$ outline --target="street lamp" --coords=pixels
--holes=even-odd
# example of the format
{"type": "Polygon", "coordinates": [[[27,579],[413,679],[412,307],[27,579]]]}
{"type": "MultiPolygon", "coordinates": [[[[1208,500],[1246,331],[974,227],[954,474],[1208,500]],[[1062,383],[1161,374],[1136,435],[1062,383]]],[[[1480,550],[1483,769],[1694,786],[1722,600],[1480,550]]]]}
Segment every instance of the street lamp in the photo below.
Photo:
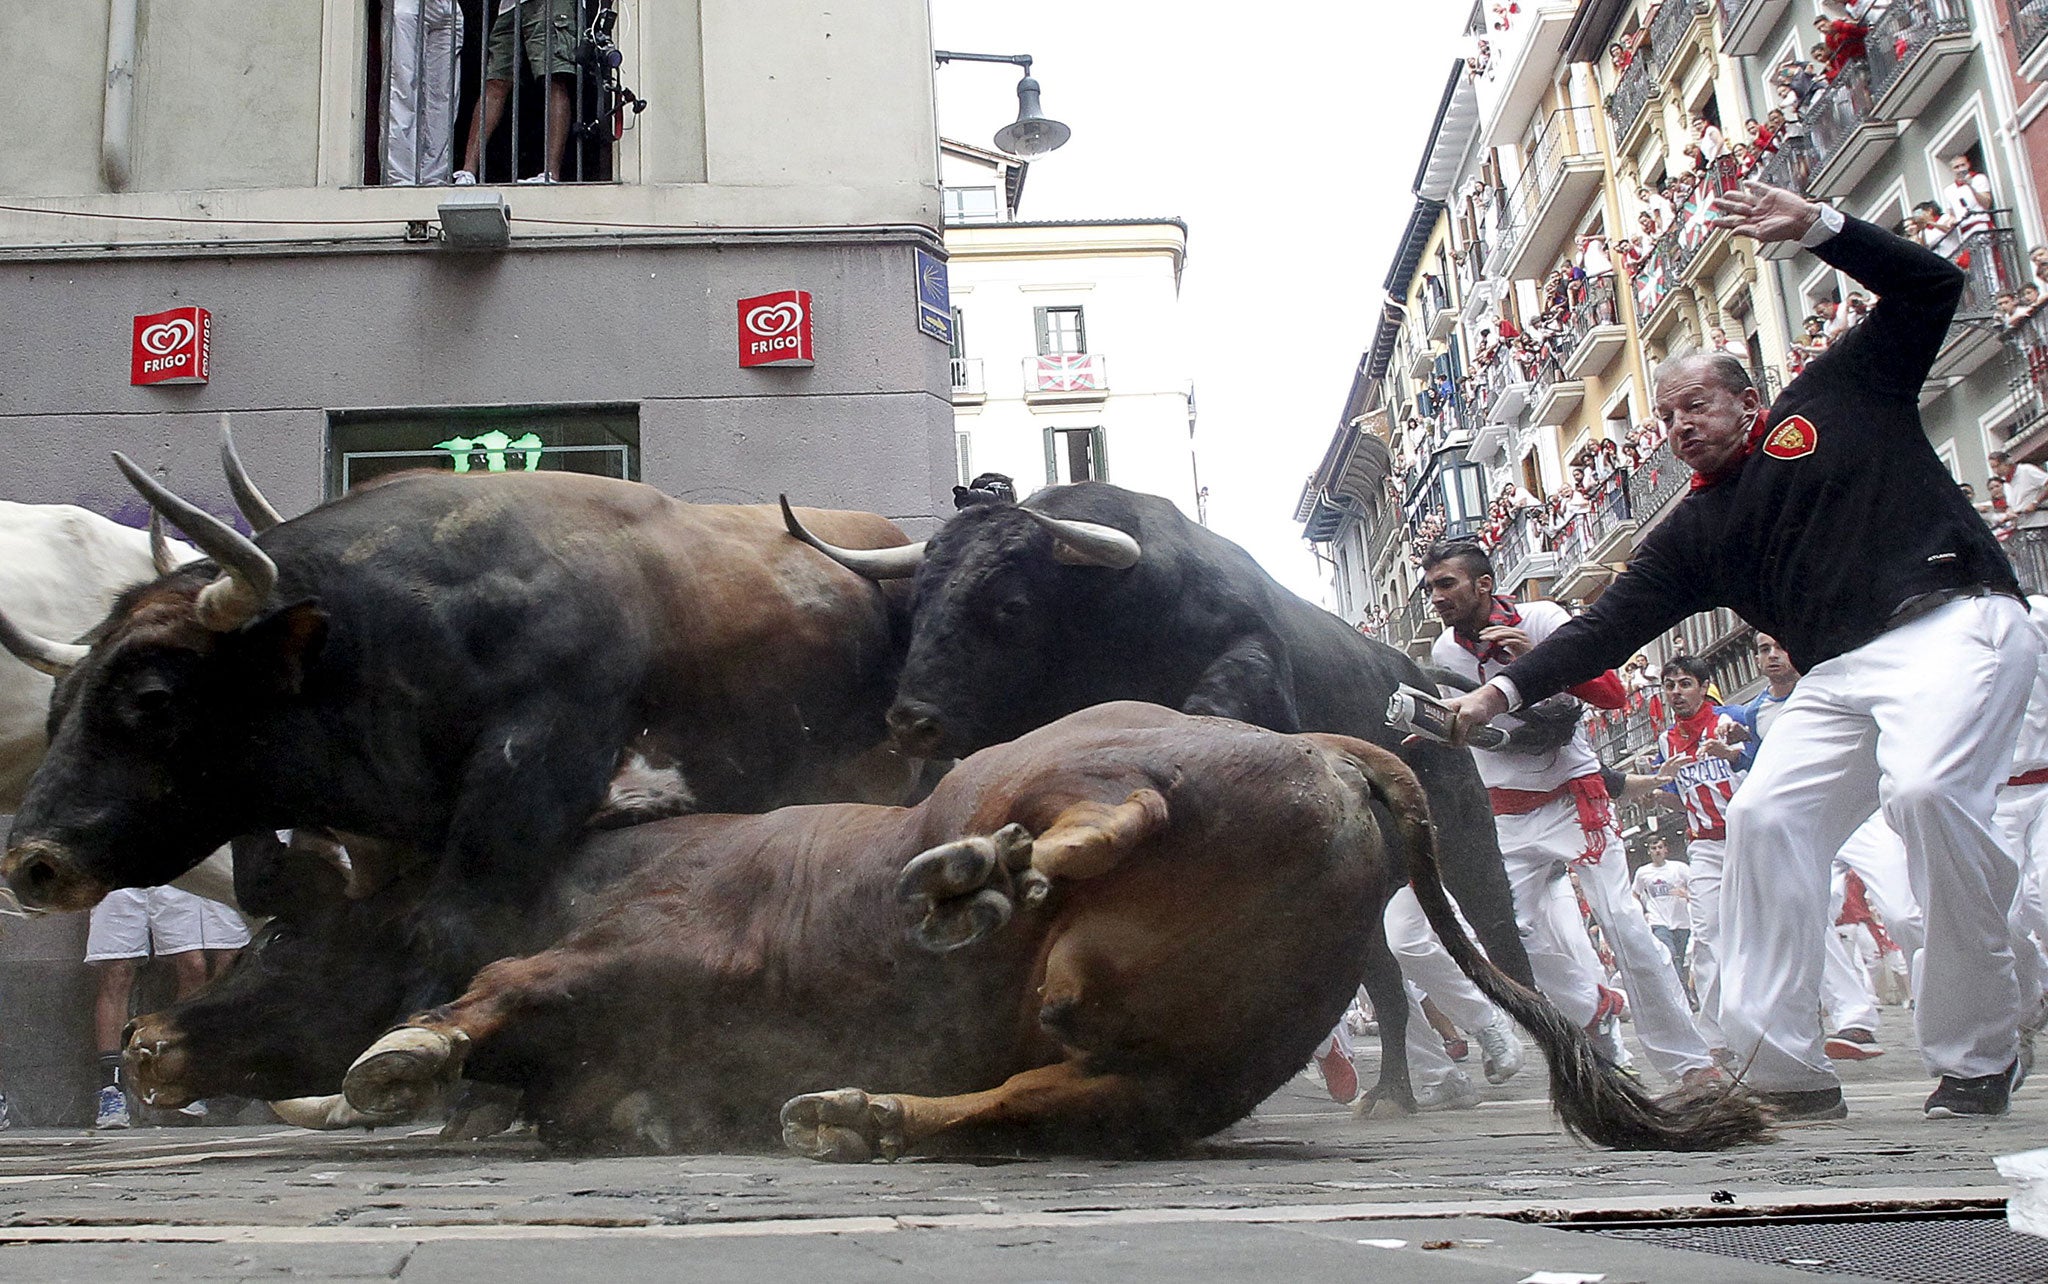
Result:
{"type": "Polygon", "coordinates": [[[954,61],[969,61],[1013,65],[1022,68],[1025,74],[1017,86],[1019,113],[1017,119],[997,131],[993,141],[997,149],[1009,154],[1027,158],[1039,156],[1056,149],[1068,141],[1072,131],[1068,126],[1043,115],[1040,99],[1040,85],[1030,74],[1032,59],[1030,55],[1002,55],[947,51],[934,51],[935,62],[942,65],[954,61]]]}

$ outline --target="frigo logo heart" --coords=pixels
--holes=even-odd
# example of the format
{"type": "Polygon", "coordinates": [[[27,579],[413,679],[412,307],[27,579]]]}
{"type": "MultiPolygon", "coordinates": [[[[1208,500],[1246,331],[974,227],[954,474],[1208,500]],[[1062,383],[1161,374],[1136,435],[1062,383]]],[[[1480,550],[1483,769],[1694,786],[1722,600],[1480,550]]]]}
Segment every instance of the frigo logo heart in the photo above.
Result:
{"type": "Polygon", "coordinates": [[[801,305],[793,300],[757,307],[746,313],[746,327],[752,334],[766,338],[794,332],[801,326],[804,315],[801,305]]]}
{"type": "Polygon", "coordinates": [[[144,328],[137,339],[143,348],[152,355],[161,356],[175,351],[188,345],[192,340],[196,332],[191,320],[184,318],[176,318],[144,328]]]}

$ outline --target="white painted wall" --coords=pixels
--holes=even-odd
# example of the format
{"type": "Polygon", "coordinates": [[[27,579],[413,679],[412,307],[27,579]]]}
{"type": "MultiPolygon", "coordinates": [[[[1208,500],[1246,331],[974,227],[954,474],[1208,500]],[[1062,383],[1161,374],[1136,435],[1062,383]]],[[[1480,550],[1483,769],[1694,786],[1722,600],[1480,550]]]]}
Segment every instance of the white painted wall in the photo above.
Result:
{"type": "Polygon", "coordinates": [[[1104,428],[1109,480],[1126,488],[1167,496],[1192,518],[1197,514],[1195,457],[1189,430],[1187,396],[1192,377],[1178,309],[1178,273],[1185,251],[1185,232],[1172,222],[1142,222],[1111,225],[1039,225],[1023,223],[948,228],[952,301],[961,314],[966,360],[978,361],[986,400],[976,404],[956,396],[956,427],[970,437],[970,470],[1006,472],[1025,495],[1047,484],[1044,435],[1048,428],[1104,428]],[[1071,404],[1027,404],[1023,363],[1036,354],[1035,307],[1082,306],[1088,349],[1106,359],[1110,392],[1100,401],[1071,404]]]}

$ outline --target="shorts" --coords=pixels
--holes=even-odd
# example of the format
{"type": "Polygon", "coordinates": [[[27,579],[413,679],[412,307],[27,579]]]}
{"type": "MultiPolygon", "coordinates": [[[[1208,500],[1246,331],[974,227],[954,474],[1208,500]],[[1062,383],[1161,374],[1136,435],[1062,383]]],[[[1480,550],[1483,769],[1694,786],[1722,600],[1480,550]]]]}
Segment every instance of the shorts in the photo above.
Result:
{"type": "Polygon", "coordinates": [[[516,4],[507,4],[498,14],[491,29],[486,79],[511,81],[514,71],[515,17],[519,24],[518,35],[522,37],[529,73],[544,65],[554,74],[573,75],[577,73],[576,52],[583,36],[578,23],[579,0],[521,0],[516,4]]]}
{"type": "Polygon", "coordinates": [[[86,963],[172,955],[200,950],[240,948],[250,940],[247,926],[235,912],[222,905],[172,887],[119,889],[109,894],[92,910],[85,959],[86,963]]]}

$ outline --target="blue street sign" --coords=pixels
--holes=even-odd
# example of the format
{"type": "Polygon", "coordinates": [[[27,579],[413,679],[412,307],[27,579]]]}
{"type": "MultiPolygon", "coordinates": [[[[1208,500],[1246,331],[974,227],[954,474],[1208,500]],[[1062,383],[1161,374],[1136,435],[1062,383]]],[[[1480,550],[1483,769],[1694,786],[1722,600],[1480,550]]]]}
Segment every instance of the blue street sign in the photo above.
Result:
{"type": "Polygon", "coordinates": [[[944,261],[922,249],[915,249],[915,260],[917,295],[917,319],[920,330],[936,340],[950,344],[952,340],[952,322],[946,266],[944,261]]]}

